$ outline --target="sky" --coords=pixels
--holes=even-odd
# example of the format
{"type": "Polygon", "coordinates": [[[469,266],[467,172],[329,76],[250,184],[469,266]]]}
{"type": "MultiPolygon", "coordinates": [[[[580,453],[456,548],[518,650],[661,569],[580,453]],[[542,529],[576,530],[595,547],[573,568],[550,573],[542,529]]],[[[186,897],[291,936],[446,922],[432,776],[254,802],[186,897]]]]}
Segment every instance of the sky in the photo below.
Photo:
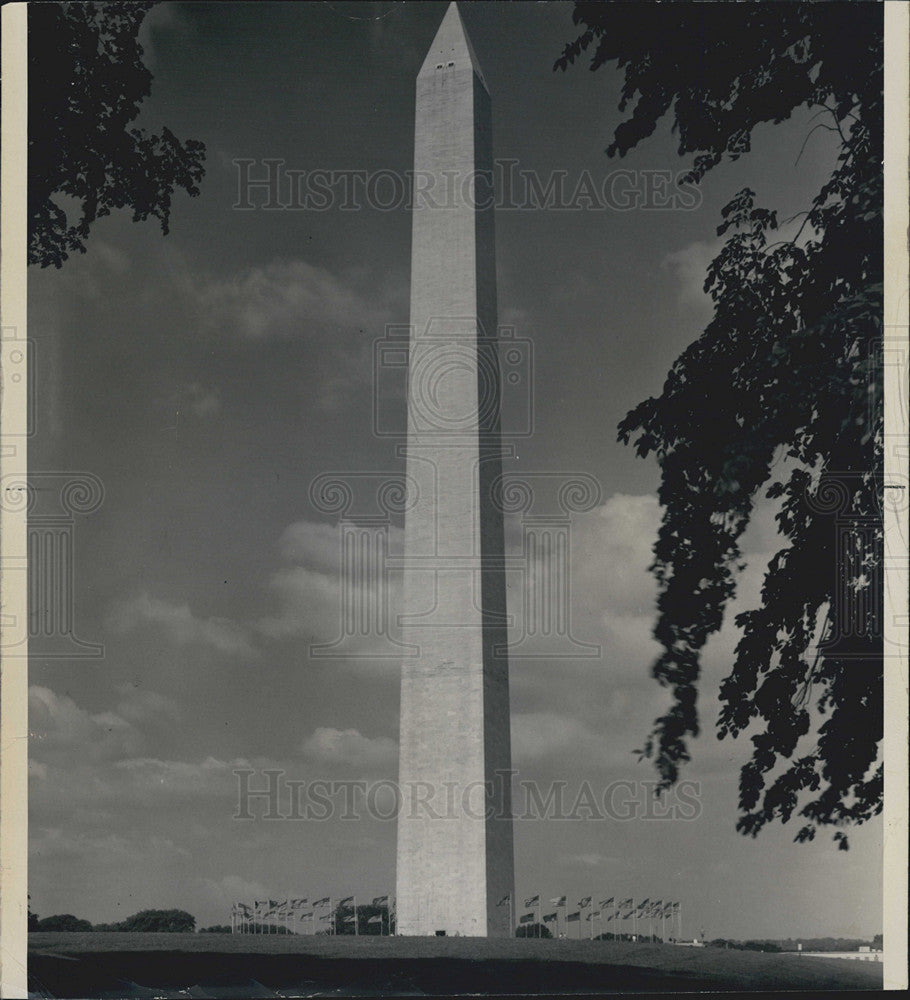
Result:
{"type": "MultiPolygon", "coordinates": [[[[389,325],[407,324],[411,219],[406,206],[288,210],[238,209],[238,161],[281,160],[288,169],[406,173],[413,163],[414,79],[447,5],[427,3],[163,3],[149,14],[141,35],[155,82],[139,123],[205,141],[208,159],[200,197],[175,196],[169,236],[120,212],[95,224],[85,255],[29,276],[29,336],[34,340],[37,416],[29,451],[32,473],[96,476],[104,500],[72,523],[75,633],[104,652],[95,658],[31,658],[30,885],[33,910],[111,922],[144,908],[186,908],[201,926],[227,922],[231,902],[291,896],[379,895],[394,890],[395,821],[336,808],[328,818],[237,819],[238,770],[252,770],[251,788],[263,788],[267,769],[293,781],[387,782],[397,777],[398,665],[365,641],[351,659],[316,658],[308,650],[340,634],[339,518],[312,505],[309,484],[325,472],[402,472],[394,438],[373,432],[373,347],[389,325]]],[[[597,657],[512,657],[512,758],[520,781],[564,789],[565,800],[614,790],[612,815],[515,820],[517,896],[605,894],[681,901],[687,937],[870,937],[881,930],[881,823],[854,830],[849,853],[838,851],[824,830],[812,844],[794,845],[794,823],[746,839],[735,831],[738,767],[749,757],[749,739],[716,741],[717,688],[732,664],[735,613],[756,605],[765,563],[776,548],[773,509],[761,504],[743,544],[748,563],[723,628],[705,649],[700,706],[703,722],[679,796],[656,808],[648,799],[656,773],[634,755],[666,701],[650,672],[656,587],[647,569],[660,518],[657,466],[616,441],[616,425],[637,402],[660,392],[668,367],[712,315],[702,287],[723,205],[745,185],[784,219],[805,208],[833,162],[828,132],[811,130],[808,113],[756,132],[750,155],[711,171],[696,198],[642,198],[630,207],[499,208],[496,215],[499,316],[527,346],[532,393],[507,397],[504,423],[532,412],[534,433],[520,438],[505,471],[594,476],[603,496],[571,521],[571,609],[575,639],[601,648],[597,657]]],[[[667,124],[619,163],[604,154],[616,123],[620,76],[614,67],[553,72],[553,61],[576,32],[569,3],[464,4],[463,16],[492,95],[495,157],[542,177],[564,170],[570,190],[586,170],[600,187],[615,169],[639,192],[657,170],[676,177],[687,165],[667,124]]],[[[387,420],[404,428],[404,398],[392,374],[387,420]]],[[[509,551],[520,548],[521,517],[507,516],[509,551]]],[[[521,605],[521,581],[511,581],[510,612],[521,605]]],[[[400,544],[401,520],[392,519],[390,541],[400,544]]]]}

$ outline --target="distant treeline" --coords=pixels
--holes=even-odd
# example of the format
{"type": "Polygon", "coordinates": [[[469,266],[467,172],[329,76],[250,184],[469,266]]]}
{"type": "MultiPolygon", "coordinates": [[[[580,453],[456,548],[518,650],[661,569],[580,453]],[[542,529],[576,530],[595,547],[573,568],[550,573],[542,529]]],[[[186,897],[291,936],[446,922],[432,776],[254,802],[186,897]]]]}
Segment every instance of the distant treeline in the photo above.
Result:
{"type": "Polygon", "coordinates": [[[119,922],[92,924],[71,914],[59,914],[39,919],[37,914],[29,913],[29,931],[63,931],[86,932],[90,931],[113,932],[195,932],[195,917],[185,911],[173,909],[171,910],[143,910],[119,922]]]}
{"type": "Polygon", "coordinates": [[[767,952],[796,952],[802,944],[802,950],[822,952],[855,951],[863,946],[882,949],[882,934],[878,934],[870,939],[854,939],[827,937],[819,938],[734,940],[719,938],[708,942],[708,946],[767,952]]]}

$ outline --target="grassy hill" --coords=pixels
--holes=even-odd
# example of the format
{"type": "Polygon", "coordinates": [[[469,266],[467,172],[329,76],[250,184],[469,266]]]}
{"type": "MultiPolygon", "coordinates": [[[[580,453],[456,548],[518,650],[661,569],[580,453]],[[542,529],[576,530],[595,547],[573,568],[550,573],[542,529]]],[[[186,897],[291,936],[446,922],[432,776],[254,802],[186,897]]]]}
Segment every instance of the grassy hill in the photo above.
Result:
{"type": "Polygon", "coordinates": [[[125,981],[172,990],[202,984],[198,996],[214,995],[204,988],[234,987],[254,982],[290,995],[317,995],[321,991],[345,991],[362,995],[402,994],[505,993],[730,990],[849,990],[882,988],[881,964],[707,948],[700,949],[648,944],[602,941],[449,938],[307,937],[85,932],[29,934],[29,972],[35,990],[56,997],[127,996],[125,981]]]}

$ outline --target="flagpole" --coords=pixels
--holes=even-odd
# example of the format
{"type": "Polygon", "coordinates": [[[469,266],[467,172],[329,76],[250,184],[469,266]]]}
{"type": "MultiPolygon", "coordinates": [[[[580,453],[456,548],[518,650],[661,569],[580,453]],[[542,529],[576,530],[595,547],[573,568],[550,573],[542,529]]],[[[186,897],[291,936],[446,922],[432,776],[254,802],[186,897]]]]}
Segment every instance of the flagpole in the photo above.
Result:
{"type": "Polygon", "coordinates": [[[353,898],[354,915],[355,933],[355,937],[359,936],[359,932],[358,917],[357,909],[356,894],[353,898]]]}
{"type": "Polygon", "coordinates": [[[541,926],[542,928],[541,914],[542,906],[540,893],[538,893],[537,908],[537,937],[540,938],[541,936],[541,926]]]}
{"type": "Polygon", "coordinates": [[[515,936],[516,932],[513,917],[513,902],[511,892],[508,896],[509,931],[509,937],[515,936]]]}

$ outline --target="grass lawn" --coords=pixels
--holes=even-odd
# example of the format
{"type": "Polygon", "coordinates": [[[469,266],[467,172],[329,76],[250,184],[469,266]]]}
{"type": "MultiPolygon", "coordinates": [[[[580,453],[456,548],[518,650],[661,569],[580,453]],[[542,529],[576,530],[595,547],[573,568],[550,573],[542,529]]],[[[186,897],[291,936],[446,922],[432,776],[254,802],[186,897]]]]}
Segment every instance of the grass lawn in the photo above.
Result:
{"type": "Polygon", "coordinates": [[[325,990],[378,995],[392,993],[496,993],[723,990],[837,990],[882,989],[882,964],[730,950],[627,942],[518,939],[272,936],[201,934],[91,933],[33,933],[29,935],[29,972],[35,987],[57,997],[97,996],[127,981],[171,990],[200,984],[224,988],[254,981],[275,990],[311,996],[325,990]]]}

